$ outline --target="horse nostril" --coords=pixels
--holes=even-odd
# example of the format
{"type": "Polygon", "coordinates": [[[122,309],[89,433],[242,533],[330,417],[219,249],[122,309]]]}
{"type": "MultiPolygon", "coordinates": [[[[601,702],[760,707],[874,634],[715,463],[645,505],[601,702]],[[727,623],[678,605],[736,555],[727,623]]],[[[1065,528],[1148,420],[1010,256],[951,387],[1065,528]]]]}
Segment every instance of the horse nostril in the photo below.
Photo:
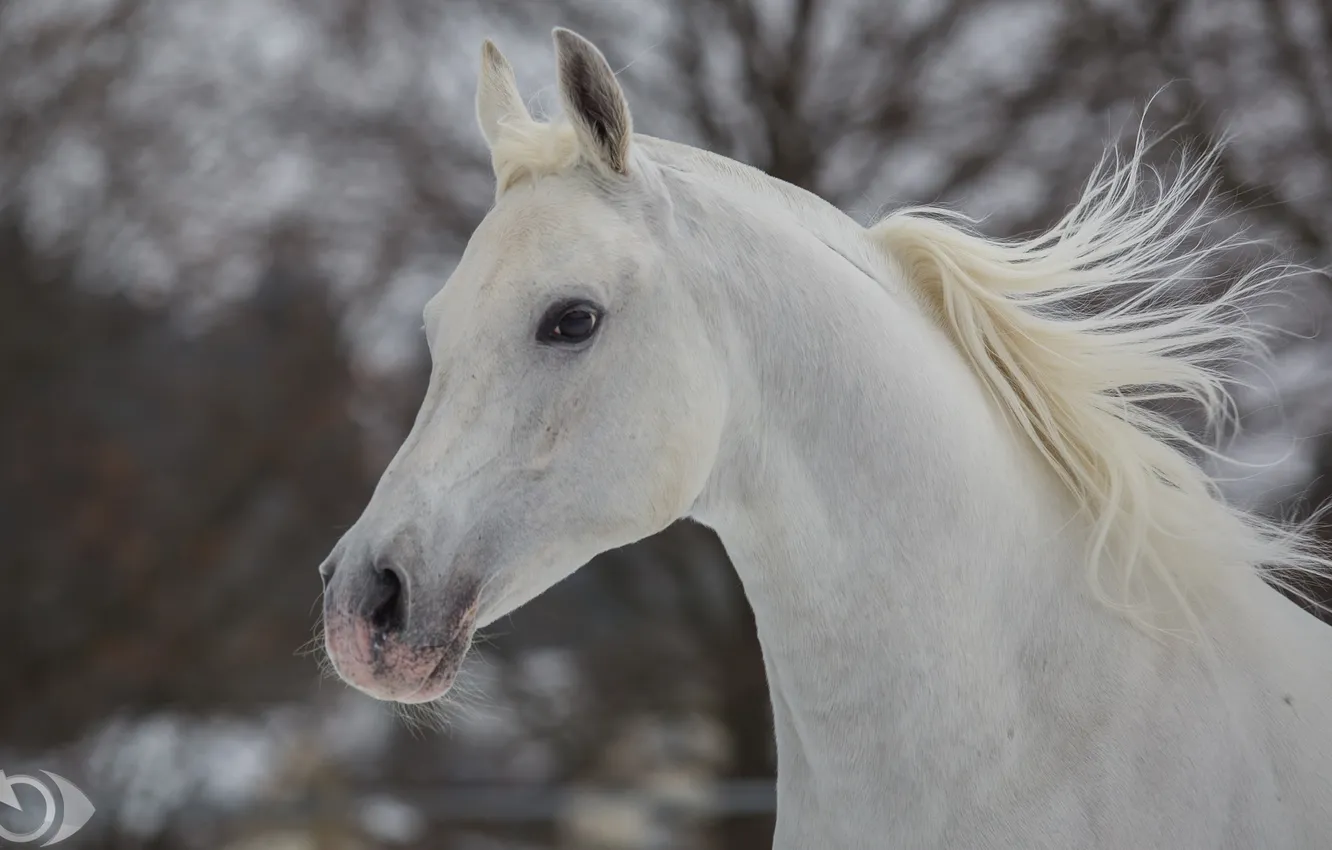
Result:
{"type": "Polygon", "coordinates": [[[333,559],[330,558],[321,564],[318,570],[322,588],[326,592],[330,581],[336,568],[333,559]]]}
{"type": "Polygon", "coordinates": [[[390,567],[376,567],[374,573],[365,608],[369,623],[376,632],[383,634],[391,634],[403,630],[406,618],[406,605],[402,580],[397,571],[390,567]]]}

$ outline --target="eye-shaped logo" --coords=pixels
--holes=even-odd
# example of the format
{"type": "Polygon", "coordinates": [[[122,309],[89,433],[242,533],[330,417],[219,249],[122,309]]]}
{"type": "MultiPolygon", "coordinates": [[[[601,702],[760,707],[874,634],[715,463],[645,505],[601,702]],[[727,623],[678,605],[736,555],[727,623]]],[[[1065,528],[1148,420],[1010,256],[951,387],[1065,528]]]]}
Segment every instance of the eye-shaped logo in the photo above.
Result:
{"type": "Polygon", "coordinates": [[[26,843],[38,840],[51,831],[51,835],[40,846],[44,847],[58,843],[78,832],[94,814],[95,809],[84,793],[68,780],[49,771],[41,770],[50,781],[44,781],[33,776],[20,774],[8,776],[0,770],[0,816],[4,813],[6,807],[27,815],[30,821],[36,813],[25,811],[16,791],[18,786],[28,786],[40,795],[43,807],[41,822],[27,832],[13,832],[0,823],[0,840],[15,843],[26,843]],[[57,798],[61,804],[57,811],[57,798]]]}

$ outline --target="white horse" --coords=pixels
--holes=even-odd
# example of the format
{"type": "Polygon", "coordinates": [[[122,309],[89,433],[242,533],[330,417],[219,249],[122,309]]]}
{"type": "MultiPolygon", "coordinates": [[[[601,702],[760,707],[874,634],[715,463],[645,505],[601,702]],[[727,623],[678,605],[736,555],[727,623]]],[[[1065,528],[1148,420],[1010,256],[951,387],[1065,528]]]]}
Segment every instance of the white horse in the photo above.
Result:
{"type": "Polygon", "coordinates": [[[432,701],[447,692],[475,629],[514,610],[597,555],[690,517],[718,531],[754,608],[771,689],[779,757],[778,848],[1332,848],[1332,630],[1271,588],[1272,570],[1327,571],[1303,535],[1225,506],[1184,432],[1143,404],[1184,395],[1220,414],[1225,400],[1211,354],[1250,335],[1229,319],[1275,278],[1252,274],[1201,304],[1192,283],[1216,256],[1192,241],[1206,223],[1189,203],[1205,181],[1205,160],[1144,202],[1141,155],[1101,167],[1080,202],[1047,234],[1025,241],[988,240],[935,210],[903,210],[866,229],[816,197],[716,155],[634,134],[627,102],[601,52],[573,32],[554,31],[564,121],[544,124],[528,116],[508,64],[489,41],[484,45],[477,108],[498,181],[497,197],[448,283],[424,310],[434,372],[416,423],[359,520],[325,562],[327,649],[342,678],[378,699],[432,701]],[[1171,287],[1189,289],[1185,305],[1163,299],[1171,287]],[[1119,306],[1085,309],[1119,291],[1119,306]]]}

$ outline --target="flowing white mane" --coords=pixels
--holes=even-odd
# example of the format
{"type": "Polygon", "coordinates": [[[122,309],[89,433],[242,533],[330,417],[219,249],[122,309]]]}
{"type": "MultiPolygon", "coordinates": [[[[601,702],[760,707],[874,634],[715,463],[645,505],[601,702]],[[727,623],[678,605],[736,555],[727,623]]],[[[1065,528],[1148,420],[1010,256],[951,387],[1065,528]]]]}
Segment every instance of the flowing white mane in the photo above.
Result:
{"type": "Polygon", "coordinates": [[[1086,567],[1097,598],[1148,625],[1156,589],[1165,589],[1196,628],[1191,601],[1226,571],[1259,569],[1267,579],[1307,598],[1292,578],[1329,572],[1329,561],[1303,531],[1228,505],[1199,460],[1219,454],[1161,409],[1162,403],[1191,402],[1203,413],[1210,431],[1233,413],[1223,368],[1229,360],[1263,352],[1260,330],[1245,322],[1246,313],[1299,268],[1267,263],[1232,278],[1236,250],[1253,244],[1240,235],[1209,241],[1210,172],[1215,154],[1183,161],[1169,182],[1143,163],[1142,139],[1127,160],[1104,157],[1074,207],[1051,229],[1031,238],[1005,241],[973,235],[957,214],[929,207],[899,210],[872,227],[869,233],[902,263],[923,305],[945,328],[1002,408],[1042,452],[1092,520],[1095,531],[1086,567]]]}
{"type": "MultiPolygon", "coordinates": [[[[1215,154],[1182,161],[1170,181],[1144,163],[1141,138],[1130,157],[1104,157],[1075,206],[1050,230],[1028,239],[1004,240],[977,235],[962,215],[932,206],[897,210],[862,232],[899,267],[925,312],[942,325],[1008,418],[1031,440],[1066,485],[1095,529],[1085,568],[1096,598],[1147,628],[1159,628],[1161,614],[1183,614],[1187,631],[1200,631],[1196,602],[1222,575],[1253,571],[1314,604],[1299,586],[1299,577],[1332,573],[1332,563],[1305,531],[1228,505],[1200,460],[1220,455],[1161,408],[1170,402],[1189,402],[1204,414],[1209,431],[1230,419],[1232,408],[1223,367],[1238,357],[1262,354],[1261,333],[1245,321],[1247,311],[1299,268],[1269,263],[1233,277],[1236,250],[1254,245],[1242,235],[1209,240],[1211,197],[1208,177],[1215,154]]],[[[492,151],[500,194],[523,180],[566,171],[579,161],[578,141],[569,126],[521,118],[509,125],[492,151]]],[[[753,171],[787,207],[824,206],[815,197],[753,171]]],[[[753,170],[689,148],[699,162],[741,179],[753,170]]],[[[662,141],[643,137],[644,147],[661,149],[662,141]]]]}

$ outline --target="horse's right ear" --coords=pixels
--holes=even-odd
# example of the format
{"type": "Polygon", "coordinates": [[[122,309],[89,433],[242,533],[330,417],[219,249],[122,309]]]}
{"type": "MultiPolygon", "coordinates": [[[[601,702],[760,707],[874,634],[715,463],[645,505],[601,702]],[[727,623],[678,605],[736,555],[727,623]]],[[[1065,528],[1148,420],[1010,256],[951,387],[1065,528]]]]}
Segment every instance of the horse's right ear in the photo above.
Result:
{"type": "Polygon", "coordinates": [[[476,107],[479,126],[489,146],[494,147],[501,133],[502,124],[512,118],[531,119],[518,90],[512,67],[492,41],[487,38],[482,44],[480,71],[476,99],[476,107]]]}

